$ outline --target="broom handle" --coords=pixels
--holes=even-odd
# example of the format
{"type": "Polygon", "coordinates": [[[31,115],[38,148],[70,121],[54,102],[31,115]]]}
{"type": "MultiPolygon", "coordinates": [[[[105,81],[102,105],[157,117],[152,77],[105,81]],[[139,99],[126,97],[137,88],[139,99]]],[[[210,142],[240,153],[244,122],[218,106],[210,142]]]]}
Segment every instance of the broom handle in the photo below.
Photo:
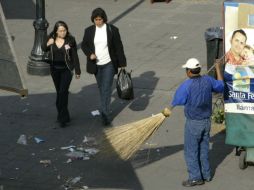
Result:
{"type": "Polygon", "coordinates": [[[217,65],[219,61],[220,62],[226,55],[225,53],[221,58],[217,59],[217,60],[209,69],[206,73],[206,74],[210,74],[209,73],[216,65],[216,63],[217,65]]]}

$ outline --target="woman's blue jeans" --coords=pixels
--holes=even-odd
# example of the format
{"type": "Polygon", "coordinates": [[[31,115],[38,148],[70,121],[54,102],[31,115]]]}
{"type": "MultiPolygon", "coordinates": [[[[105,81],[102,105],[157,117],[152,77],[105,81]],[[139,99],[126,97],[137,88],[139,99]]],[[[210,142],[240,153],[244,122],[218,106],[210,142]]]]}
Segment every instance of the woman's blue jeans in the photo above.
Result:
{"type": "Polygon", "coordinates": [[[111,62],[109,63],[101,66],[97,66],[97,72],[95,76],[96,78],[100,94],[101,107],[101,111],[103,115],[103,116],[107,118],[107,120],[110,120],[110,104],[111,100],[112,86],[115,73],[114,67],[112,63],[111,62]]]}
{"type": "Polygon", "coordinates": [[[208,119],[198,120],[196,120],[186,119],[185,129],[184,142],[184,153],[189,175],[189,180],[194,180],[207,179],[211,177],[210,171],[209,156],[209,144],[210,134],[211,122],[209,117],[208,119]]]}

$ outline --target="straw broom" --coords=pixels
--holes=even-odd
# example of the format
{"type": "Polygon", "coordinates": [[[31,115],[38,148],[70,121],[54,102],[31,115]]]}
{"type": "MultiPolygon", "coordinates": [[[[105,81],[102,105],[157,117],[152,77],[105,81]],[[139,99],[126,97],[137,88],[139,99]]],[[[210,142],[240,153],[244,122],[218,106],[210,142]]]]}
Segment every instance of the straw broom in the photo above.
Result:
{"type": "MultiPolygon", "coordinates": [[[[106,157],[110,157],[116,154],[120,158],[123,160],[127,160],[133,156],[139,149],[142,144],[151,136],[153,135],[155,131],[159,128],[165,119],[165,118],[170,116],[172,108],[166,108],[160,113],[152,116],[141,120],[120,126],[111,128],[104,130],[104,135],[101,140],[101,149],[100,154],[106,157]]],[[[219,63],[224,59],[225,55],[224,55],[219,59],[217,59],[213,66],[205,73],[208,74],[215,66],[215,65],[219,63]]]]}
{"type": "Polygon", "coordinates": [[[162,112],[147,118],[134,122],[117,127],[115,127],[104,130],[104,136],[101,143],[102,147],[100,152],[105,157],[109,157],[117,154],[117,156],[123,160],[127,160],[133,156],[139,149],[142,144],[151,136],[153,135],[155,131],[159,128],[165,119],[165,118],[170,116],[171,112],[167,107],[162,112]]]}

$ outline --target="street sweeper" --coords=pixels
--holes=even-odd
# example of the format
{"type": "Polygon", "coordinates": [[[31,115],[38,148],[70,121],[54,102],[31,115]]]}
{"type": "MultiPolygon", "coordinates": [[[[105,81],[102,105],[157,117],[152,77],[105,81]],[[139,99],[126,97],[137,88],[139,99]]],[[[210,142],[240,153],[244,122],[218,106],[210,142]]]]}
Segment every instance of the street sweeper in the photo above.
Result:
{"type": "Polygon", "coordinates": [[[215,63],[216,72],[217,76],[217,80],[207,75],[200,75],[201,69],[201,65],[198,59],[194,58],[190,58],[182,67],[186,70],[186,74],[188,79],[181,83],[177,89],[173,98],[170,109],[163,110],[163,113],[166,113],[170,115],[171,110],[176,106],[184,106],[184,113],[186,118],[184,134],[184,155],[189,175],[188,179],[182,182],[182,186],[188,187],[197,185],[201,185],[205,183],[205,181],[208,182],[212,179],[210,166],[209,161],[209,145],[211,122],[210,118],[212,113],[212,92],[222,93],[224,90],[224,84],[220,70],[220,62],[215,63]]]}

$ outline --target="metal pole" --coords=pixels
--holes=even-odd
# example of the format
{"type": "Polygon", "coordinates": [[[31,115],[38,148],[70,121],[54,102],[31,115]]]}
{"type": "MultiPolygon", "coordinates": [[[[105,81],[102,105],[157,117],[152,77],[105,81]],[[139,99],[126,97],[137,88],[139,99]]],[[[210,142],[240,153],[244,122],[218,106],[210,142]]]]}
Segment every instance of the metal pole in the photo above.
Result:
{"type": "Polygon", "coordinates": [[[45,0],[36,0],[36,19],[33,23],[34,28],[35,30],[35,34],[34,43],[29,60],[27,66],[27,72],[32,75],[48,75],[50,72],[49,64],[46,63],[45,58],[45,53],[41,48],[42,42],[46,39],[47,35],[48,22],[45,18],[45,0]]]}

